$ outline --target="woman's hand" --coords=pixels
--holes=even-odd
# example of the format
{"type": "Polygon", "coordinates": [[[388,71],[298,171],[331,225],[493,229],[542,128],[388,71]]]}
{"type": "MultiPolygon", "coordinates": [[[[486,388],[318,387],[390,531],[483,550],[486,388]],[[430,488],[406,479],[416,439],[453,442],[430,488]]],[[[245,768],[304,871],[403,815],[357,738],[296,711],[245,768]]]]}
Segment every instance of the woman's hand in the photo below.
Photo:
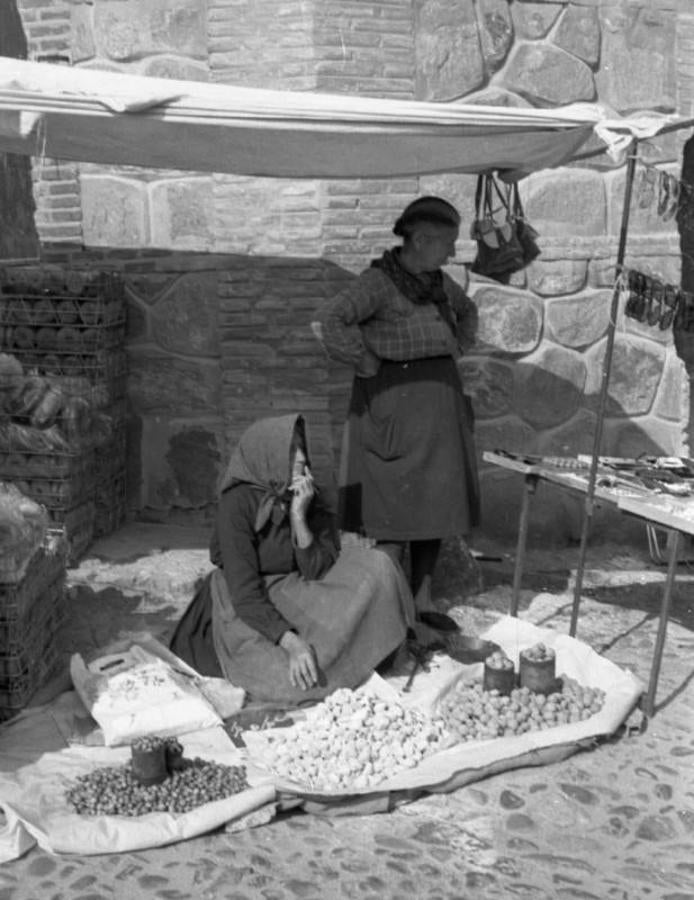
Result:
{"type": "Polygon", "coordinates": [[[289,673],[291,684],[303,690],[307,690],[316,685],[318,680],[318,672],[313,648],[298,635],[291,631],[286,631],[278,642],[289,656],[289,673]]]}
{"type": "Polygon", "coordinates": [[[308,467],[306,465],[302,474],[294,475],[290,487],[292,494],[292,498],[290,506],[290,512],[292,516],[300,521],[305,521],[306,513],[315,494],[315,489],[313,477],[308,467]]]}

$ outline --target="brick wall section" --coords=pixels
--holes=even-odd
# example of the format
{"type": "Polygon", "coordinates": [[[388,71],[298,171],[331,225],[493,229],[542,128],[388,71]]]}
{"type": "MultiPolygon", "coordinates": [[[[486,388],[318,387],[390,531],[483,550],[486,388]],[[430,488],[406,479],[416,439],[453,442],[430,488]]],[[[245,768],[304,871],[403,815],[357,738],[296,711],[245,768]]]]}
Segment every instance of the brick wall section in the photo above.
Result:
{"type": "Polygon", "coordinates": [[[333,93],[343,92],[369,96],[411,99],[413,95],[414,73],[414,44],[412,10],[410,4],[395,0],[381,0],[373,3],[347,2],[340,0],[319,0],[315,4],[314,32],[313,37],[316,60],[317,90],[333,93]]]}
{"type": "Polygon", "coordinates": [[[301,0],[210,0],[208,8],[209,60],[212,80],[231,84],[287,90],[310,90],[316,87],[314,56],[312,44],[312,4],[301,0]]]}
{"type": "MultiPolygon", "coordinates": [[[[32,161],[32,168],[36,209],[35,220],[37,231],[42,242],[58,242],[79,243],[82,239],[82,219],[78,165],[49,159],[38,154],[32,161]]],[[[71,62],[71,4],[57,0],[19,0],[18,5],[28,44],[28,59],[36,61],[71,62]]]]}

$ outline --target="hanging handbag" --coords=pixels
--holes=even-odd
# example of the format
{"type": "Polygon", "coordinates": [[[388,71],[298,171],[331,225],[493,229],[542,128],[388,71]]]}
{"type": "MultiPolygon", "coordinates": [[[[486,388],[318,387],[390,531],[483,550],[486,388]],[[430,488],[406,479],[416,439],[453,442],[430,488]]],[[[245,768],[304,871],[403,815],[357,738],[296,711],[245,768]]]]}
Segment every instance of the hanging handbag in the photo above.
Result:
{"type": "Polygon", "coordinates": [[[477,242],[477,254],[470,271],[502,281],[508,279],[512,273],[521,269],[540,253],[536,243],[537,232],[525,221],[517,187],[499,184],[493,174],[480,174],[477,181],[475,203],[476,217],[471,229],[471,238],[477,242]]]}
{"type": "Polygon", "coordinates": [[[541,250],[537,242],[539,234],[526,219],[524,213],[517,184],[515,182],[512,187],[512,202],[513,220],[518,238],[522,248],[524,266],[527,265],[540,255],[541,250]]]}

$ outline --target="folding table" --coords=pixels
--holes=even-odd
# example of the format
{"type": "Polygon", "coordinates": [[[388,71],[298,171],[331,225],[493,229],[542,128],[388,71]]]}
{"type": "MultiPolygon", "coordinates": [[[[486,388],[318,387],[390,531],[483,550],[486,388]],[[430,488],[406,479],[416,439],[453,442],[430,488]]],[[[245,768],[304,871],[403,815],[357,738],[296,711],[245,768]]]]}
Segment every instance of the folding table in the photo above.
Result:
{"type": "MultiPolygon", "coordinates": [[[[694,497],[677,497],[634,488],[620,483],[618,472],[603,470],[603,476],[597,479],[594,490],[596,499],[626,514],[638,517],[648,524],[654,524],[667,531],[667,571],[661,603],[658,630],[655,644],[647,693],[640,706],[647,717],[654,715],[656,693],[671,605],[673,588],[683,535],[694,535],[694,497]]],[[[511,616],[517,616],[520,596],[520,589],[526,550],[530,503],[540,481],[550,483],[575,495],[586,495],[588,487],[588,466],[583,472],[577,460],[565,459],[565,468],[560,457],[555,465],[544,462],[524,461],[523,457],[496,451],[484,451],[483,461],[523,474],[524,481],[510,609],[511,616]]],[[[575,636],[578,618],[581,578],[577,576],[577,589],[574,595],[569,635],[575,636]]]]}

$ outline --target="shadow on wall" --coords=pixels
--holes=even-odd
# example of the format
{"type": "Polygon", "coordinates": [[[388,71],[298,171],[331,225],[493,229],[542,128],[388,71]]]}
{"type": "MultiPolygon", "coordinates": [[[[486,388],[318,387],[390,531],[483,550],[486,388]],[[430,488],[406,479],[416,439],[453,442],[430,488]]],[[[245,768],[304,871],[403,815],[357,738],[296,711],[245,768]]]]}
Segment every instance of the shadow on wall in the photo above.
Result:
{"type": "MultiPolygon", "coordinates": [[[[43,248],[47,267],[119,271],[125,282],[128,311],[125,347],[128,367],[127,396],[121,408],[127,427],[126,467],[129,514],[139,520],[208,525],[214,512],[216,480],[240,435],[255,419],[301,411],[308,421],[315,475],[331,494],[335,494],[341,438],[352,378],[350,370],[327,359],[311,328],[316,312],[357,276],[334,263],[320,259],[103,249],[69,251],[62,245],[43,248]]],[[[530,357],[481,346],[461,363],[461,375],[475,407],[477,454],[493,449],[564,456],[591,452],[595,427],[599,374],[580,370],[565,377],[531,361],[530,357]]],[[[660,381],[651,379],[631,410],[609,400],[602,453],[621,456],[670,453],[670,448],[658,445],[638,421],[653,408],[660,381]]],[[[483,499],[483,535],[511,537],[516,533],[523,480],[480,461],[483,499]]],[[[532,533],[545,540],[562,544],[575,540],[580,529],[580,506],[557,491],[542,487],[533,508],[532,533]]],[[[629,528],[621,516],[614,527],[608,515],[610,529],[620,536],[629,528]]]]}

